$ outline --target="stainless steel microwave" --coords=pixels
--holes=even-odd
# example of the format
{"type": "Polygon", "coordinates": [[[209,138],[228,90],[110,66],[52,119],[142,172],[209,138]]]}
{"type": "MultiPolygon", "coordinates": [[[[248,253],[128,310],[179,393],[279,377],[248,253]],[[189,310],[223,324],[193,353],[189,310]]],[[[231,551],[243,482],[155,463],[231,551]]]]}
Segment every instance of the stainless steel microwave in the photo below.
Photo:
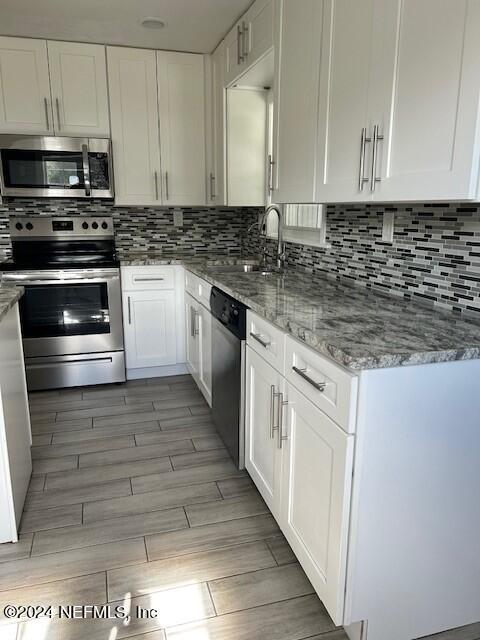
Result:
{"type": "Polygon", "coordinates": [[[91,198],[110,198],[114,197],[111,143],[108,138],[84,138],[35,136],[6,134],[0,136],[0,189],[3,196],[91,198]]]}

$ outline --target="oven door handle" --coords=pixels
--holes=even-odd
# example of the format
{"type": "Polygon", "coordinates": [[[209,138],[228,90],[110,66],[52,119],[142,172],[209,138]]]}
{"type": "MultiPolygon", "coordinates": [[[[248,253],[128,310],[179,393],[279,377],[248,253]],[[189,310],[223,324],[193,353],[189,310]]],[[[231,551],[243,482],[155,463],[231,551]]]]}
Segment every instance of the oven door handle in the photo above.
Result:
{"type": "Polygon", "coordinates": [[[97,276],[77,278],[70,278],[66,279],[38,278],[31,279],[27,278],[21,278],[9,277],[5,273],[2,276],[2,282],[23,286],[46,284],[71,284],[94,283],[107,283],[115,280],[119,280],[119,276],[97,276]]]}
{"type": "Polygon", "coordinates": [[[86,144],[82,144],[82,161],[84,177],[85,193],[86,196],[89,197],[91,196],[91,189],[90,172],[88,151],[88,147],[86,144]]]}

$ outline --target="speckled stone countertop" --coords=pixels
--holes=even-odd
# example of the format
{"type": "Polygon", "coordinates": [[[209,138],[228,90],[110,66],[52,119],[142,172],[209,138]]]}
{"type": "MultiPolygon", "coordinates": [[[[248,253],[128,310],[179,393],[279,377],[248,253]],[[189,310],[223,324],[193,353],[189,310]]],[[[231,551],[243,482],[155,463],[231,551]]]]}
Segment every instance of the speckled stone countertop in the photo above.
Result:
{"type": "Polygon", "coordinates": [[[6,316],[8,312],[22,296],[24,292],[23,287],[13,286],[0,286],[0,322],[6,316]]]}
{"type": "Polygon", "coordinates": [[[210,256],[203,258],[169,257],[146,254],[123,261],[122,265],[182,264],[191,271],[245,304],[254,311],[312,348],[351,370],[382,368],[480,358],[480,323],[469,319],[461,319],[456,315],[421,306],[403,299],[386,295],[324,277],[317,277],[289,268],[284,275],[272,274],[264,276],[259,273],[234,273],[208,270],[211,264],[230,264],[238,259],[210,256]]]}

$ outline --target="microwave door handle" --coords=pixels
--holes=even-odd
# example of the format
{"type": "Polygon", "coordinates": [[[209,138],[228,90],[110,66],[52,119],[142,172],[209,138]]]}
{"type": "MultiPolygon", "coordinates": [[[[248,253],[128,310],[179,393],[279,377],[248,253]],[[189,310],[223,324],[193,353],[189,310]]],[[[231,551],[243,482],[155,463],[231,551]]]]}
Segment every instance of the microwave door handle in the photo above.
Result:
{"type": "Polygon", "coordinates": [[[86,144],[82,144],[82,158],[84,178],[85,190],[85,195],[89,198],[91,195],[91,191],[90,172],[88,151],[88,147],[86,144]]]}

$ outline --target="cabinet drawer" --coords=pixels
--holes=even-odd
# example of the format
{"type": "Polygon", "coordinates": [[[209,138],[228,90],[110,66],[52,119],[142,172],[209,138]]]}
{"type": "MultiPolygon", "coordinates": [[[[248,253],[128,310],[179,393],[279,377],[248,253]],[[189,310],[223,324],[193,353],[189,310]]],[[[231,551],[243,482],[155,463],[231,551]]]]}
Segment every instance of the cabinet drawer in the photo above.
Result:
{"type": "Polygon", "coordinates": [[[267,321],[248,310],[247,315],[247,344],[275,368],[279,372],[284,376],[285,364],[285,343],[286,335],[267,321]]]}
{"type": "Polygon", "coordinates": [[[122,286],[123,290],[151,290],[174,289],[175,285],[175,267],[171,266],[143,266],[141,267],[125,267],[121,269],[122,281],[122,286]]]}
{"type": "Polygon", "coordinates": [[[355,429],[355,410],[358,378],[306,346],[287,335],[286,340],[285,357],[286,379],[299,390],[312,402],[323,411],[345,430],[351,434],[355,429]]]}
{"type": "Polygon", "coordinates": [[[192,273],[187,270],[185,273],[185,290],[196,300],[202,303],[209,311],[210,307],[210,294],[212,285],[207,282],[195,274],[192,273]]]}

